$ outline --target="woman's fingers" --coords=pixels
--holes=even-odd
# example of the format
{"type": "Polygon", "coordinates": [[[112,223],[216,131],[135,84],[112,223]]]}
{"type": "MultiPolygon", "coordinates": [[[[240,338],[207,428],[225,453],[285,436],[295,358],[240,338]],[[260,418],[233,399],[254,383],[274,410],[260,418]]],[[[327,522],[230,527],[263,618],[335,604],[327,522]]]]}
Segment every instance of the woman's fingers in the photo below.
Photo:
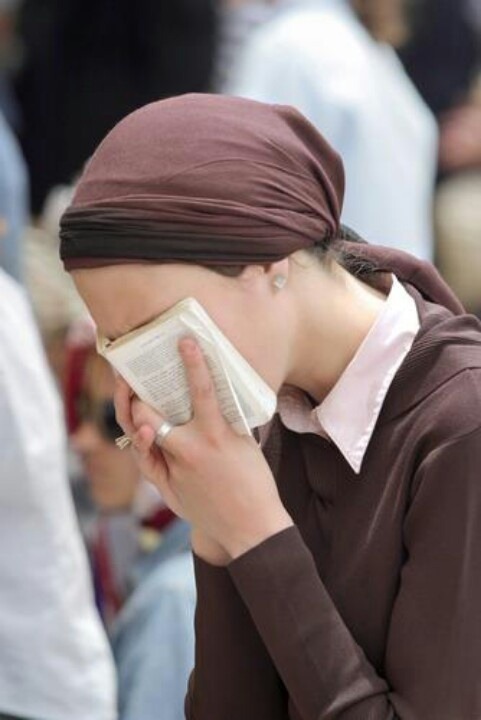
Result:
{"type": "Polygon", "coordinates": [[[185,367],[191,398],[194,418],[210,430],[223,426],[225,422],[221,413],[212,377],[201,349],[197,343],[192,338],[183,338],[179,343],[179,350],[185,367]]]}
{"type": "Polygon", "coordinates": [[[136,429],[144,429],[144,437],[151,437],[151,442],[162,448],[162,451],[173,452],[177,439],[170,436],[175,432],[176,437],[180,429],[174,428],[163,437],[157,436],[157,433],[165,421],[165,417],[137,398],[134,398],[131,404],[132,412],[132,416],[136,429]]]}
{"type": "Polygon", "coordinates": [[[141,470],[146,477],[157,477],[158,475],[160,480],[167,479],[168,475],[168,467],[164,457],[155,444],[155,432],[151,427],[144,425],[133,435],[133,446],[137,456],[138,461],[141,465],[141,470]]]}
{"type": "MultiPolygon", "coordinates": [[[[161,434],[157,440],[157,432],[165,420],[162,415],[138,399],[123,378],[117,375],[114,396],[117,420],[127,435],[132,438],[136,437],[137,449],[149,463],[152,458],[147,459],[152,443],[156,441],[163,451],[172,455],[181,454],[192,438],[190,432],[186,434],[182,428],[174,428],[166,435],[161,434]],[[142,434],[138,436],[138,431],[144,427],[142,434]]],[[[200,348],[196,341],[190,338],[183,338],[179,343],[179,349],[184,365],[188,381],[193,411],[194,419],[204,432],[212,433],[225,428],[226,422],[221,413],[214,384],[206,361],[200,348]]]]}
{"type": "Polygon", "coordinates": [[[155,432],[149,425],[144,425],[133,435],[133,448],[140,471],[144,477],[152,482],[160,492],[166,504],[178,515],[182,516],[182,508],[173,490],[169,481],[169,469],[165,458],[161,450],[155,445],[155,432]]]}
{"type": "Polygon", "coordinates": [[[155,432],[163,420],[163,416],[138,398],[136,397],[131,400],[131,414],[133,422],[136,428],[139,428],[144,425],[150,426],[155,432]]]}

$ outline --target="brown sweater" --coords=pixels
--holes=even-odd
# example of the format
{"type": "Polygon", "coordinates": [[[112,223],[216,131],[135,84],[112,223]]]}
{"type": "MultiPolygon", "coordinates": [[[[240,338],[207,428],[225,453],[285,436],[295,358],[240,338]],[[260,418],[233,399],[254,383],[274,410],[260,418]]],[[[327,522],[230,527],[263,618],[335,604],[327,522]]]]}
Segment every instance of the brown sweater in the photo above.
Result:
{"type": "Polygon", "coordinates": [[[460,313],[460,306],[434,271],[402,254],[377,248],[363,248],[362,253],[399,275],[416,302],[422,325],[411,351],[396,375],[382,409],[359,476],[355,475],[335,446],[317,435],[297,435],[275,420],[265,449],[283,501],[297,526],[277,534],[222,569],[196,559],[198,602],[196,618],[196,663],[186,703],[187,720],[481,720],[481,324],[474,318],[460,313]],[[431,299],[443,302],[446,307],[427,301],[431,299]]]}

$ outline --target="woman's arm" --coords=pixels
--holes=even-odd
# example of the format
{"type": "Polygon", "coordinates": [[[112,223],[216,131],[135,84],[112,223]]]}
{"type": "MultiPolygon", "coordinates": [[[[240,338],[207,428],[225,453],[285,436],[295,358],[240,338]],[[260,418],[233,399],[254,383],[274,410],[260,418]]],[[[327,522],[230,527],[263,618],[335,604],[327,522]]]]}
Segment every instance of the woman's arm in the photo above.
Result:
{"type": "Polygon", "coordinates": [[[464,720],[481,717],[481,624],[479,620],[481,601],[481,428],[442,446],[426,457],[415,479],[417,489],[405,522],[405,541],[408,559],[403,569],[400,588],[394,605],[387,642],[385,661],[385,679],[378,676],[350,635],[317,574],[313,559],[295,528],[288,529],[269,539],[229,565],[229,572],[258,629],[261,636],[303,720],[389,720],[396,717],[406,720],[464,720]]]}
{"type": "Polygon", "coordinates": [[[287,720],[287,696],[281,680],[243,602],[232,581],[226,568],[213,566],[195,557],[195,567],[197,591],[197,606],[195,624],[196,643],[195,668],[190,680],[186,703],[186,720],[287,720]]]}

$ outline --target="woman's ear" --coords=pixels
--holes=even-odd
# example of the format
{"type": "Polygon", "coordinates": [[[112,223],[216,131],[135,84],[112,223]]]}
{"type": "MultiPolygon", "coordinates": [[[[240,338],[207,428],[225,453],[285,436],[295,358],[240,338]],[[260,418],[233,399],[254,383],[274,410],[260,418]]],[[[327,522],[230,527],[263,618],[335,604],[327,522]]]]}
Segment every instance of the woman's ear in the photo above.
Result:
{"type": "Polygon", "coordinates": [[[289,259],[285,258],[274,263],[261,265],[259,264],[246,266],[239,277],[246,288],[251,288],[254,284],[258,285],[260,283],[265,286],[271,291],[277,292],[283,288],[287,282],[289,274],[289,259]]]}
{"type": "Polygon", "coordinates": [[[270,285],[275,292],[281,291],[287,285],[289,274],[289,258],[285,258],[281,260],[266,266],[266,275],[270,285]]]}

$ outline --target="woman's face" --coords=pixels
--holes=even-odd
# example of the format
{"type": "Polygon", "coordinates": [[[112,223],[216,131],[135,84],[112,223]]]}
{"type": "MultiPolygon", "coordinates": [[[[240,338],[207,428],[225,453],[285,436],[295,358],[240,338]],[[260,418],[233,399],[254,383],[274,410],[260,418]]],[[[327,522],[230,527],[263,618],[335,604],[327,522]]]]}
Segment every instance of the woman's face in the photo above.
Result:
{"type": "MultiPolygon", "coordinates": [[[[284,380],[288,370],[288,347],[289,307],[285,291],[275,291],[272,282],[273,267],[248,266],[238,278],[227,277],[196,265],[174,263],[170,264],[131,264],[76,270],[72,274],[78,290],[88,307],[101,333],[112,340],[155,318],[185,297],[194,297],[239,351],[276,393],[284,380]]],[[[280,262],[287,268],[288,260],[280,262]]]]}
{"type": "MultiPolygon", "coordinates": [[[[111,429],[114,420],[112,401],[114,386],[113,373],[108,363],[93,350],[86,361],[83,386],[77,401],[78,424],[71,436],[72,446],[80,455],[88,481],[91,498],[101,512],[111,512],[127,510],[131,508],[137,490],[139,474],[134,458],[130,453],[124,453],[115,445],[111,429]],[[104,428],[108,425],[108,433],[104,428]]],[[[123,432],[118,429],[117,436],[123,432]]]]}

